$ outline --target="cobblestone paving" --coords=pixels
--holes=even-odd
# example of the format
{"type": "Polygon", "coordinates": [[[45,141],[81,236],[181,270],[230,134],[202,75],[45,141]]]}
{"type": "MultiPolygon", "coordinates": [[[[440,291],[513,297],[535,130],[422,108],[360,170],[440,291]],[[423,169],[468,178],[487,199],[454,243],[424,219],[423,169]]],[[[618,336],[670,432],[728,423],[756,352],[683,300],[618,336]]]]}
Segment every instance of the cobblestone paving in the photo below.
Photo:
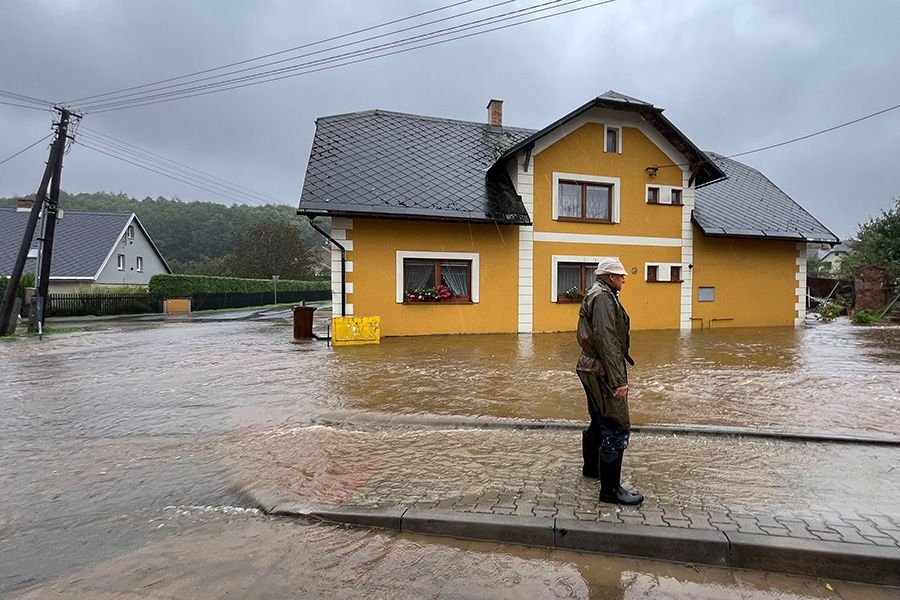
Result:
{"type": "MultiPolygon", "coordinates": [[[[790,453],[770,444],[741,448],[744,463],[729,468],[718,463],[703,471],[688,465],[683,471],[652,461],[650,455],[668,447],[672,438],[641,439],[628,451],[623,484],[646,495],[640,507],[621,507],[597,502],[599,482],[580,476],[580,456],[573,455],[572,440],[579,436],[570,433],[470,432],[466,434],[467,452],[460,456],[458,446],[449,452],[441,440],[447,433],[417,434],[415,441],[391,439],[396,448],[381,446],[381,468],[342,501],[343,506],[408,507],[503,515],[574,518],[587,521],[710,530],[900,548],[900,502],[877,501],[865,491],[843,485],[833,472],[845,469],[844,460],[890,473],[900,453],[896,448],[873,450],[860,448],[793,445],[790,453]],[[748,491],[763,485],[769,476],[765,473],[754,475],[757,452],[770,453],[772,447],[787,455],[784,465],[797,460],[793,455],[814,455],[816,474],[790,488],[791,474],[763,493],[751,497],[748,491]],[[833,458],[834,464],[819,458],[820,451],[833,458]],[[703,502],[705,489],[711,489],[709,502],[703,502]],[[545,451],[533,449],[536,441],[545,451]]],[[[682,437],[678,442],[683,451],[695,443],[682,437]]],[[[857,474],[878,478],[878,472],[857,474]]],[[[735,446],[734,440],[718,443],[735,446]]],[[[799,463],[797,471],[809,468],[799,463]]],[[[888,486],[884,494],[894,493],[888,486]]]]}

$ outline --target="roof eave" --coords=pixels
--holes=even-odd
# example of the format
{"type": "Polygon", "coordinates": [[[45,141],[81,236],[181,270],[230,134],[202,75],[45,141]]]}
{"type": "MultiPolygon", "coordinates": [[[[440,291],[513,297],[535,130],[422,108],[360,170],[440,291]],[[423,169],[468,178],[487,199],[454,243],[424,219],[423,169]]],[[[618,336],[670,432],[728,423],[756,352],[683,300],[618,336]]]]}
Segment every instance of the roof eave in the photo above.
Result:
{"type": "Polygon", "coordinates": [[[468,212],[421,211],[400,213],[392,211],[392,207],[372,207],[367,210],[357,210],[337,208],[324,208],[313,206],[301,207],[297,211],[296,215],[311,217],[336,217],[425,221],[457,223],[494,224],[502,225],[527,226],[532,225],[531,219],[518,215],[506,215],[501,218],[493,218],[482,213],[468,212]]]}

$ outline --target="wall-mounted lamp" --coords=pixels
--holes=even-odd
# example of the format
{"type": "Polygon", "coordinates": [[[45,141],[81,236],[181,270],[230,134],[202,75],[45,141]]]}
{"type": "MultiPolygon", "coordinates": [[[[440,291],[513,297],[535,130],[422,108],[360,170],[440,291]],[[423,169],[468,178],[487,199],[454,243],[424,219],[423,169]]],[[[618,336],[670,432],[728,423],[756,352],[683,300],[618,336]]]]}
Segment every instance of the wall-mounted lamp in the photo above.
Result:
{"type": "Polygon", "coordinates": [[[650,178],[656,178],[659,167],[653,166],[645,168],[647,173],[650,178]]]}

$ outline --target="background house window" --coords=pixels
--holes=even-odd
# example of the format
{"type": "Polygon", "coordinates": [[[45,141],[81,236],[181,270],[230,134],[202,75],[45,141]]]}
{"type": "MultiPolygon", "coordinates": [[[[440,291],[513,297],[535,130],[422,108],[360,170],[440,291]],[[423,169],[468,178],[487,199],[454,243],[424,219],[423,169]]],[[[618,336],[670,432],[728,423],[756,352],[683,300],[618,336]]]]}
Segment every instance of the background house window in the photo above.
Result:
{"type": "Polygon", "coordinates": [[[137,257],[136,258],[136,270],[139,272],[143,272],[143,258],[139,256],[137,257]]]}
{"type": "Polygon", "coordinates": [[[438,285],[446,286],[453,296],[442,301],[448,301],[467,302],[471,301],[471,261],[465,260],[443,260],[418,258],[412,259],[406,258],[403,263],[404,272],[403,273],[404,289],[407,293],[412,290],[420,291],[427,290],[435,290],[438,285]]]}
{"type": "Polygon", "coordinates": [[[612,222],[612,184],[583,183],[570,181],[559,181],[559,218],[561,219],[603,222],[612,222]]]}
{"type": "Polygon", "coordinates": [[[682,205],[682,189],[671,189],[671,205],[682,205]]]}
{"type": "Polygon", "coordinates": [[[713,302],[715,297],[715,287],[698,287],[698,302],[713,302]]]}
{"type": "Polygon", "coordinates": [[[681,282],[681,266],[672,266],[670,269],[670,280],[674,282],[681,282]]]}
{"type": "Polygon", "coordinates": [[[130,239],[134,239],[134,226],[132,225],[127,227],[127,238],[130,239]]]}
{"type": "Polygon", "coordinates": [[[647,265],[647,281],[658,281],[658,265],[647,265]]]}
{"type": "Polygon", "coordinates": [[[658,187],[647,187],[647,202],[650,204],[659,204],[659,193],[660,191],[658,187]]]}
{"type": "Polygon", "coordinates": [[[118,254],[117,257],[117,266],[118,270],[123,271],[125,270],[125,255],[123,254],[118,254]]]}
{"type": "Polygon", "coordinates": [[[606,153],[619,153],[619,129],[614,127],[606,127],[606,153]]]}

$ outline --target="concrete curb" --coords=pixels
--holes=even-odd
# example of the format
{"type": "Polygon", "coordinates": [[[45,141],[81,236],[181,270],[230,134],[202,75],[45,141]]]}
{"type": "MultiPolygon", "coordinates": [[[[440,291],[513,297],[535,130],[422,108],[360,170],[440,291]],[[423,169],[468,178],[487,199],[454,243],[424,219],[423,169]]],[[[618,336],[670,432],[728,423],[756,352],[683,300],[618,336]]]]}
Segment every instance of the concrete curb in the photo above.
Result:
{"type": "MultiPolygon", "coordinates": [[[[776,572],[811,577],[835,579],[888,586],[900,586],[900,550],[893,548],[742,533],[643,525],[616,524],[573,519],[475,513],[438,509],[371,508],[285,502],[275,505],[268,502],[257,504],[266,514],[313,519],[339,524],[392,530],[401,532],[624,556],[712,566],[776,572]]],[[[245,497],[251,499],[256,492],[246,492],[245,497]]]]}
{"type": "MultiPolygon", "coordinates": [[[[579,432],[584,430],[586,424],[581,422],[547,420],[537,421],[504,418],[488,419],[473,417],[418,417],[414,415],[386,416],[375,413],[353,415],[353,419],[336,411],[324,415],[316,420],[316,424],[335,427],[359,427],[367,424],[392,427],[407,427],[412,426],[431,429],[453,428],[462,429],[539,431],[568,431],[579,432]]],[[[880,445],[896,447],[900,446],[900,438],[883,436],[865,436],[796,431],[797,432],[727,426],[705,425],[661,425],[635,425],[631,427],[632,434],[665,435],[679,435],[703,437],[736,437],[770,439],[793,442],[810,442],[844,444],[880,445]]]]}

